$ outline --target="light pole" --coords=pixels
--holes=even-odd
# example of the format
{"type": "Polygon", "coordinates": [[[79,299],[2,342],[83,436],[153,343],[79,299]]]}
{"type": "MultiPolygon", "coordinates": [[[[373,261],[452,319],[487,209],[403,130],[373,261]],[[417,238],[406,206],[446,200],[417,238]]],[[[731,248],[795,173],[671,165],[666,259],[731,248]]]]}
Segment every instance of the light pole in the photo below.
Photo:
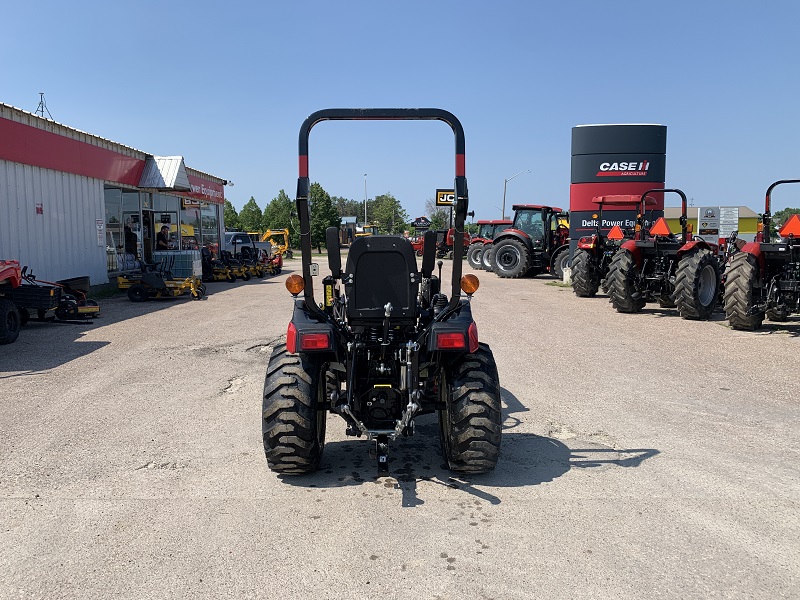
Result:
{"type": "Polygon", "coordinates": [[[505,210],[506,194],[507,183],[519,175],[525,172],[530,172],[530,169],[524,170],[504,180],[504,189],[502,209],[502,219],[506,218],[505,214],[505,210]]]}
{"type": "Polygon", "coordinates": [[[364,223],[366,226],[367,222],[367,175],[365,172],[364,177],[364,223]]]}

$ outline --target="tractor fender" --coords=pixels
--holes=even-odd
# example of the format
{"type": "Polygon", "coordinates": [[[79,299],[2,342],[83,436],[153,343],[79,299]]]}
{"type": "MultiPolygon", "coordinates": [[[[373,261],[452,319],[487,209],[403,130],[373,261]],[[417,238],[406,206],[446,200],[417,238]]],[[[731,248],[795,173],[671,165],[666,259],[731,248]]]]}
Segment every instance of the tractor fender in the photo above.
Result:
{"type": "Polygon", "coordinates": [[[757,259],[762,276],[765,269],[765,260],[759,242],[748,242],[741,248],[741,252],[745,252],[751,254],[757,259]]]}
{"type": "Polygon", "coordinates": [[[287,329],[287,350],[291,353],[335,354],[337,350],[337,336],[333,326],[321,320],[318,316],[307,309],[304,299],[296,298],[292,318],[287,329]],[[316,349],[302,349],[301,345],[302,337],[308,334],[327,334],[330,342],[328,348],[316,349]]]}
{"type": "Polygon", "coordinates": [[[678,261],[684,255],[696,248],[710,250],[714,255],[718,254],[718,245],[710,243],[700,239],[696,239],[686,243],[678,250],[677,255],[678,261]]]}
{"type": "Polygon", "coordinates": [[[594,234],[590,236],[581,237],[578,241],[577,248],[585,250],[594,250],[597,245],[597,236],[598,235],[594,234]]]}
{"type": "Polygon", "coordinates": [[[477,327],[472,316],[471,308],[469,300],[462,299],[459,308],[447,319],[442,321],[434,322],[431,326],[427,336],[427,344],[429,352],[437,351],[451,353],[476,352],[478,347],[478,334],[477,327]],[[461,333],[464,337],[466,347],[449,349],[436,348],[437,335],[450,333],[461,333]]]}
{"type": "Polygon", "coordinates": [[[636,263],[637,267],[641,267],[642,260],[641,257],[641,252],[637,246],[635,240],[627,240],[621,244],[620,249],[622,250],[626,250],[631,253],[636,263]]]}
{"type": "Polygon", "coordinates": [[[470,241],[469,246],[478,244],[480,245],[484,245],[491,242],[492,241],[485,238],[474,238],[470,241]]]}
{"type": "Polygon", "coordinates": [[[532,244],[530,236],[522,230],[516,229],[506,229],[491,242],[496,246],[501,242],[508,239],[516,239],[520,241],[530,250],[532,249],[532,244]]]}

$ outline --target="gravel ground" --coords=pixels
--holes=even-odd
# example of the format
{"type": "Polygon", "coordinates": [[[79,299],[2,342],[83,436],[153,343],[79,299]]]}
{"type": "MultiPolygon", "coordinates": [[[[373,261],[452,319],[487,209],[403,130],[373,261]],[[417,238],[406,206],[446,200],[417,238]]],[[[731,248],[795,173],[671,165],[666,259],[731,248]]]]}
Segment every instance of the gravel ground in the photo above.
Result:
{"type": "Polygon", "coordinates": [[[281,477],[267,470],[260,434],[261,389],[271,346],[285,334],[292,307],[281,276],[235,284],[211,283],[206,301],[181,299],[132,304],[124,296],[102,301],[102,316],[90,324],[29,323],[15,344],[0,347],[0,598],[397,598],[776,598],[800,596],[799,384],[797,380],[800,320],[770,324],[758,332],[733,332],[720,315],[708,322],[683,321],[674,311],[648,307],[638,315],[615,314],[605,296],[581,300],[547,276],[509,281],[478,271],[482,284],[472,304],[482,341],[490,343],[497,360],[504,403],[505,427],[500,461],[494,473],[464,479],[442,468],[434,417],[422,417],[415,437],[392,444],[390,475],[379,479],[366,441],[346,438],[342,419],[330,415],[323,468],[311,476],[281,477]]]}

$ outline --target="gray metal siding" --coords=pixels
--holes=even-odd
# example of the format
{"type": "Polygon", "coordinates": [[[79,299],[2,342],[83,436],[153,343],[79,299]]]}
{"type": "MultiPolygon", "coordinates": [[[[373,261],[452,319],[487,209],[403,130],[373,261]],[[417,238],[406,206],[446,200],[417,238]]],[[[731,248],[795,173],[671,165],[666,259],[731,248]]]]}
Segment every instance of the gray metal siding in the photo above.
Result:
{"type": "Polygon", "coordinates": [[[93,285],[107,283],[105,242],[98,247],[96,228],[96,218],[105,221],[103,182],[96,179],[0,160],[0,258],[19,260],[22,266],[27,265],[40,279],[53,281],[65,278],[88,275],[93,285]],[[38,201],[42,203],[43,215],[35,214],[38,201]]]}

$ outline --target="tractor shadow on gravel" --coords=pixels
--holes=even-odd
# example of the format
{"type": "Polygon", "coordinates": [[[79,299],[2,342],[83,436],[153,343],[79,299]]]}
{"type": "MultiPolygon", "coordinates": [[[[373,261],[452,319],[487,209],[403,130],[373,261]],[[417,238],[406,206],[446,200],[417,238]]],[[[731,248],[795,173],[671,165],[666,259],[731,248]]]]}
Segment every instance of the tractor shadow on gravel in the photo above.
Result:
{"type": "MultiPolygon", "coordinates": [[[[349,486],[379,486],[402,491],[402,507],[412,508],[425,503],[419,494],[427,486],[434,485],[459,490],[491,504],[500,504],[502,499],[487,489],[525,487],[554,481],[572,469],[592,468],[597,470],[637,467],[645,460],[660,453],[654,449],[615,449],[579,436],[567,440],[513,431],[522,421],[513,414],[529,411],[512,393],[502,388],[504,429],[500,458],[494,472],[477,475],[462,475],[451,472],[443,462],[438,433],[439,424],[436,415],[425,415],[417,419],[416,435],[409,438],[401,438],[391,444],[389,471],[385,476],[378,473],[376,459],[369,454],[373,444],[362,439],[326,442],[321,467],[315,474],[296,476],[278,476],[285,483],[293,486],[313,488],[335,488],[349,486]]],[[[340,424],[329,420],[329,425],[340,424]]]]}

